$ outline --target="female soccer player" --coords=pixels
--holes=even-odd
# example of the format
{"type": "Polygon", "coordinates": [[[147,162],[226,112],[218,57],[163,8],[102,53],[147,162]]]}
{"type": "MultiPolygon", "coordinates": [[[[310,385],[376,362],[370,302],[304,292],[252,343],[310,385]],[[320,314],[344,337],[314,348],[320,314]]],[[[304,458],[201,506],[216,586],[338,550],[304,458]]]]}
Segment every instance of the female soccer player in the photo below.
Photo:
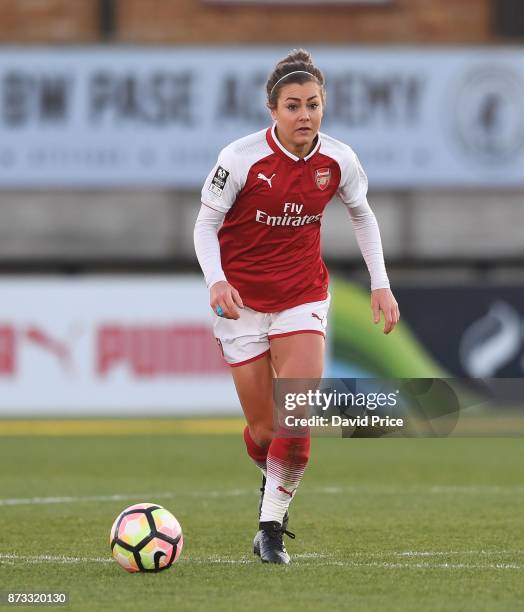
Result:
{"type": "Polygon", "coordinates": [[[319,132],[325,104],[324,77],[306,50],[292,52],[276,65],[267,82],[267,105],[274,123],[272,127],[237,140],[223,149],[202,190],[202,205],[195,227],[195,249],[210,292],[216,339],[231,370],[236,388],[247,422],[244,437],[248,455],[263,472],[262,498],[259,510],[259,529],[255,537],[254,550],[263,562],[287,564],[290,559],[283,542],[283,533],[295,537],[287,531],[288,507],[297,490],[309,457],[310,441],[308,436],[277,437],[273,429],[273,377],[319,379],[323,370],[326,323],[330,299],[328,291],[328,273],[320,253],[320,227],[324,209],[336,193],[348,209],[358,243],[371,277],[371,305],[374,322],[379,323],[381,310],[385,320],[384,333],[390,333],[399,319],[398,306],[389,288],[378,225],[367,201],[367,178],[353,150],[347,145],[319,132]]]}

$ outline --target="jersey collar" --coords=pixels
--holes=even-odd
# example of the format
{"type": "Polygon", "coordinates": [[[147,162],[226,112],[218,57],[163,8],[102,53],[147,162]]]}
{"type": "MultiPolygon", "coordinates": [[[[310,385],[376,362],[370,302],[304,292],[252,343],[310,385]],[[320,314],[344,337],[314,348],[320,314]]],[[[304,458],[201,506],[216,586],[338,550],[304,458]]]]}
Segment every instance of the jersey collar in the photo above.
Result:
{"type": "MultiPolygon", "coordinates": [[[[287,158],[296,162],[302,159],[287,150],[280,142],[277,137],[275,132],[276,128],[276,123],[274,123],[272,127],[267,130],[266,136],[268,143],[274,152],[284,154],[287,158]]],[[[321,145],[320,132],[317,136],[317,141],[315,146],[313,150],[302,160],[307,161],[311,158],[317,153],[321,145]]]]}

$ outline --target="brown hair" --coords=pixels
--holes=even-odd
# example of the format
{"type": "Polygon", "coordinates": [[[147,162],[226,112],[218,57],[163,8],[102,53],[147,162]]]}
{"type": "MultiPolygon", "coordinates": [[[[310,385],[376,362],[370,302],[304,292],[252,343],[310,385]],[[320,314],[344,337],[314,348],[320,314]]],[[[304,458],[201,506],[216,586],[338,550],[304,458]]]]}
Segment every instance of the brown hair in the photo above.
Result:
{"type": "Polygon", "coordinates": [[[307,51],[303,49],[293,49],[287,56],[277,63],[266,84],[266,88],[268,105],[272,109],[276,108],[280,91],[283,86],[292,83],[302,84],[306,82],[316,82],[320,85],[322,101],[325,102],[325,81],[323,73],[314,65],[311,54],[307,51]],[[285,75],[290,75],[287,79],[285,75]]]}

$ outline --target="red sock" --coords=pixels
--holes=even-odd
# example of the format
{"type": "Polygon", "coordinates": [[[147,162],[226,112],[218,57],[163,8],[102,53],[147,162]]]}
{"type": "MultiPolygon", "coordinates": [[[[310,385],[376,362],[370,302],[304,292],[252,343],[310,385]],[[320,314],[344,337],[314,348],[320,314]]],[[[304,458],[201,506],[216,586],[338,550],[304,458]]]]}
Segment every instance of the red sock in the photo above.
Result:
{"type": "Polygon", "coordinates": [[[247,452],[250,457],[259,468],[265,472],[266,468],[266,462],[269,448],[264,448],[257,445],[250,433],[247,425],[244,430],[244,439],[246,446],[247,452]]]}
{"type": "Polygon", "coordinates": [[[310,453],[310,436],[305,437],[293,438],[274,438],[270,446],[267,459],[268,463],[268,469],[275,476],[292,485],[294,478],[294,474],[300,473],[299,479],[302,476],[308,461],[310,453]]]}

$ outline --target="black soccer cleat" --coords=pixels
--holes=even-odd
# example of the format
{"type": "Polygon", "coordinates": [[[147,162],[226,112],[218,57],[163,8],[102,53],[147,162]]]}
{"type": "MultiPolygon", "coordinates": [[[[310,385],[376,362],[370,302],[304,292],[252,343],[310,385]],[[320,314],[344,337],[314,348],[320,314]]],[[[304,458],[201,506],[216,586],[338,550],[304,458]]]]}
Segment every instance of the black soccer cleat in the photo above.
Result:
{"type": "Polygon", "coordinates": [[[283,535],[285,534],[294,539],[296,535],[286,530],[276,521],[259,522],[259,530],[255,538],[255,542],[258,543],[258,553],[263,563],[284,564],[289,564],[290,558],[283,541],[283,535]]]}

